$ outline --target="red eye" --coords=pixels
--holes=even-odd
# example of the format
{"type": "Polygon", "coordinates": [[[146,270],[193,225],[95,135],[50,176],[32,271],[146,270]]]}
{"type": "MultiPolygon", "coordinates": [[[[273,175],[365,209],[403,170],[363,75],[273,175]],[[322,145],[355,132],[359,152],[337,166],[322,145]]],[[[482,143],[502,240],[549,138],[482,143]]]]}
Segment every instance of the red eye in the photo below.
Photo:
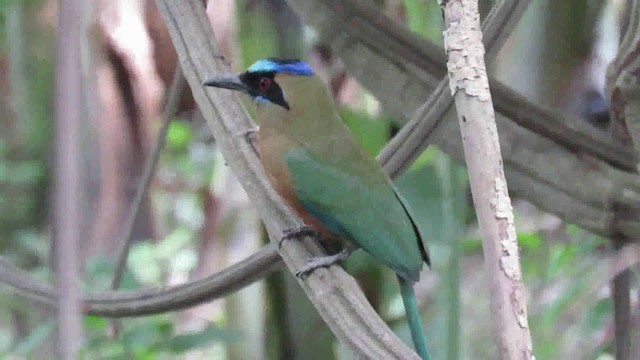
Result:
{"type": "Polygon", "coordinates": [[[259,84],[260,89],[262,92],[266,92],[269,88],[271,84],[271,80],[268,78],[264,77],[260,79],[259,84]]]}

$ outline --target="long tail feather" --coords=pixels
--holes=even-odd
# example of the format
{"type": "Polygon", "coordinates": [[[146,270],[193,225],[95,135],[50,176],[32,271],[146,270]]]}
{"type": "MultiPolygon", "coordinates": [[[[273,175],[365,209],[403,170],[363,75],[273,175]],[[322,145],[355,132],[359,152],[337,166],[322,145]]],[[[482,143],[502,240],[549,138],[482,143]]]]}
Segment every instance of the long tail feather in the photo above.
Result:
{"type": "Polygon", "coordinates": [[[416,299],[413,287],[413,284],[398,276],[401,294],[405,309],[405,311],[410,329],[413,343],[417,353],[423,360],[430,360],[424,335],[423,334],[420,315],[417,305],[416,299]]]}

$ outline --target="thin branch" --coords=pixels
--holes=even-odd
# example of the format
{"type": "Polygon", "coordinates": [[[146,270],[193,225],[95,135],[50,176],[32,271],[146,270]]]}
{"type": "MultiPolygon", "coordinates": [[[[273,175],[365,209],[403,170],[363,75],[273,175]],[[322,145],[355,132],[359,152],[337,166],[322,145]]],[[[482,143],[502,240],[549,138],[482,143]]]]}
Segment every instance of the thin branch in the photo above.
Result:
{"type": "Polygon", "coordinates": [[[614,318],[598,336],[590,342],[588,347],[581,353],[590,355],[594,354],[597,350],[609,343],[615,340],[616,359],[630,359],[630,338],[626,337],[640,328],[640,304],[635,308],[633,312],[629,311],[625,317],[620,305],[616,306],[616,297],[626,297],[623,301],[626,303],[629,297],[629,292],[620,290],[626,288],[626,274],[631,274],[633,268],[640,264],[640,245],[634,244],[628,244],[623,247],[616,250],[615,253],[608,258],[606,267],[607,271],[599,272],[595,280],[591,282],[590,286],[581,296],[581,298],[593,299],[598,297],[599,292],[609,284],[612,289],[612,293],[614,304],[614,318]],[[616,283],[622,277],[621,284],[616,285],[616,283]],[[622,296],[615,296],[620,293],[622,296]],[[625,336],[618,336],[622,333],[625,336]],[[617,330],[620,325],[621,329],[617,330]]]}
{"type": "MultiPolygon", "coordinates": [[[[640,182],[636,173],[619,170],[635,168],[633,151],[608,135],[598,131],[579,119],[533,104],[497,81],[490,81],[495,106],[506,174],[512,192],[525,198],[543,210],[556,214],[567,221],[604,236],[620,233],[631,236],[640,232],[640,216],[617,222],[610,204],[617,202],[634,209],[640,209],[640,182]],[[585,153],[595,157],[585,161],[585,153]],[[549,166],[549,159],[554,159],[554,166],[549,166]]],[[[376,96],[390,114],[401,119],[413,118],[416,109],[424,105],[424,100],[446,73],[444,59],[436,45],[418,37],[385,17],[369,2],[354,0],[345,0],[338,3],[326,0],[302,0],[289,3],[307,24],[315,27],[322,42],[328,44],[344,63],[351,75],[376,96]]],[[[455,111],[447,111],[445,120],[432,131],[427,125],[425,132],[413,136],[422,144],[407,144],[398,156],[400,164],[409,163],[428,143],[437,145],[459,163],[463,161],[462,143],[454,119],[455,111]]],[[[428,103],[437,108],[443,106],[432,98],[428,103]]]]}
{"type": "MultiPolygon", "coordinates": [[[[148,315],[174,311],[190,307],[214,300],[225,296],[267,276],[280,268],[282,264],[276,246],[270,244],[251,256],[217,273],[199,280],[165,288],[153,289],[144,289],[132,291],[110,291],[102,293],[85,295],[81,298],[84,314],[115,318],[148,315]]],[[[0,257],[0,278],[18,294],[36,302],[53,307],[57,305],[57,292],[49,284],[35,279],[28,273],[16,267],[4,259],[0,257]]]]}
{"type": "MultiPolygon", "coordinates": [[[[130,291],[112,291],[103,293],[83,295],[82,300],[85,314],[108,317],[124,317],[148,315],[178,310],[214,300],[225,296],[267,276],[282,266],[276,246],[269,244],[255,254],[222,271],[197,281],[160,289],[145,289],[130,291]]],[[[50,307],[56,307],[57,292],[48,284],[35,279],[28,273],[13,265],[0,256],[0,278],[5,285],[21,296],[50,307]]],[[[585,291],[583,297],[593,297],[618,274],[640,264],[640,246],[630,243],[608,260],[607,271],[602,273],[601,277],[592,282],[590,288],[585,291]]],[[[435,279],[426,283],[421,282],[416,290],[419,306],[424,307],[435,283],[435,279]]],[[[392,324],[401,320],[401,318],[392,318],[387,321],[392,324]]]]}
{"type": "MultiPolygon", "coordinates": [[[[615,352],[617,360],[630,360],[631,342],[631,269],[627,268],[614,276],[611,282],[611,294],[613,305],[615,337],[615,352]]],[[[625,255],[625,250],[622,246],[622,239],[614,239],[613,241],[616,252],[625,255]]]]}
{"type": "Polygon", "coordinates": [[[598,292],[610,283],[618,276],[626,271],[630,271],[634,267],[640,265],[640,245],[636,244],[628,244],[619,249],[611,256],[606,259],[607,264],[606,266],[608,271],[603,273],[591,283],[584,296],[593,298],[597,297],[598,292]]]}
{"type": "Polygon", "coordinates": [[[504,173],[496,123],[484,60],[484,48],[482,44],[477,0],[440,0],[445,22],[444,40],[448,58],[448,64],[451,91],[454,97],[462,136],[466,161],[475,208],[483,238],[483,250],[491,300],[491,313],[494,324],[494,337],[500,359],[529,359],[533,357],[531,337],[528,326],[524,285],[522,280],[513,211],[504,173]]]}
{"type": "MultiPolygon", "coordinates": [[[[591,358],[596,359],[604,347],[608,347],[611,342],[615,340],[615,321],[612,321],[602,330],[588,343],[588,347],[580,352],[585,355],[577,358],[591,358]]],[[[634,309],[632,314],[630,315],[631,331],[640,331],[640,305],[634,309]]]]}
{"type": "Polygon", "coordinates": [[[133,241],[132,236],[133,228],[143,200],[149,189],[160,155],[165,143],[168,129],[172,118],[175,114],[185,85],[185,80],[179,64],[176,64],[172,82],[168,92],[162,117],[162,126],[158,133],[156,141],[148,159],[145,165],[143,176],[138,185],[134,199],[131,205],[130,211],[123,227],[123,231],[117,241],[120,246],[117,253],[118,259],[111,285],[111,289],[118,289],[125,269],[130,248],[133,241]]]}
{"type": "Polygon", "coordinates": [[[60,3],[58,9],[58,26],[56,48],[56,81],[55,86],[56,102],[55,151],[54,220],[54,253],[59,293],[64,294],[58,303],[58,350],[60,358],[66,360],[76,359],[82,342],[81,308],[79,298],[80,260],[79,251],[81,224],[81,197],[82,192],[80,148],[82,99],[80,66],[82,35],[84,29],[82,25],[83,11],[82,1],[67,0],[60,3]]]}

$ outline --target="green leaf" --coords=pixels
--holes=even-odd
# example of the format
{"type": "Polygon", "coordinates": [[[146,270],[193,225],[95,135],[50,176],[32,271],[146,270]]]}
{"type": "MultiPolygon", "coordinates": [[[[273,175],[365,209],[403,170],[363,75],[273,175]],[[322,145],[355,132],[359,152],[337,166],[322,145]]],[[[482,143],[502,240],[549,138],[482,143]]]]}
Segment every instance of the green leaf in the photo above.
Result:
{"type": "Polygon", "coordinates": [[[356,136],[365,149],[371,156],[375,156],[381,150],[388,140],[390,133],[390,129],[391,123],[389,119],[375,118],[361,112],[357,112],[347,108],[341,109],[340,114],[346,124],[356,136]]]}
{"type": "Polygon", "coordinates": [[[84,325],[90,330],[92,330],[99,331],[104,329],[108,323],[107,319],[95,316],[85,316],[84,319],[84,325]]]}
{"type": "Polygon", "coordinates": [[[185,151],[192,138],[192,131],[191,126],[187,123],[183,121],[175,121],[175,120],[170,123],[166,136],[168,148],[175,151],[185,151]]]}
{"type": "Polygon", "coordinates": [[[248,1],[236,1],[237,28],[237,35],[242,55],[242,65],[243,69],[248,67],[257,60],[267,58],[274,55],[278,48],[277,34],[275,26],[269,16],[265,5],[259,3],[254,3],[250,6],[248,1]]]}
{"type": "Polygon", "coordinates": [[[405,10],[408,25],[411,30],[442,45],[442,38],[441,34],[442,24],[442,18],[439,6],[435,1],[433,2],[421,0],[404,0],[405,10]]]}
{"type": "Polygon", "coordinates": [[[427,165],[431,165],[438,155],[438,151],[435,147],[431,146],[424,151],[418,157],[409,168],[409,171],[416,170],[427,165]]]}
{"type": "Polygon", "coordinates": [[[155,254],[156,258],[166,260],[174,258],[177,252],[179,251],[187,245],[188,245],[192,237],[192,232],[187,229],[183,227],[179,227],[172,232],[156,246],[155,250],[155,254]]]}
{"type": "Polygon", "coordinates": [[[178,335],[167,341],[160,347],[166,347],[167,350],[174,354],[178,354],[197,347],[201,347],[216,342],[231,342],[241,340],[242,336],[240,332],[222,329],[214,325],[212,325],[199,332],[178,335]]]}
{"type": "Polygon", "coordinates": [[[127,263],[129,268],[141,282],[154,284],[159,282],[161,278],[162,272],[155,255],[155,251],[154,246],[148,243],[140,243],[134,245],[131,250],[127,263]]]}
{"type": "Polygon", "coordinates": [[[538,234],[532,233],[518,233],[517,237],[519,242],[520,246],[529,251],[535,251],[541,246],[542,242],[538,234]]]}

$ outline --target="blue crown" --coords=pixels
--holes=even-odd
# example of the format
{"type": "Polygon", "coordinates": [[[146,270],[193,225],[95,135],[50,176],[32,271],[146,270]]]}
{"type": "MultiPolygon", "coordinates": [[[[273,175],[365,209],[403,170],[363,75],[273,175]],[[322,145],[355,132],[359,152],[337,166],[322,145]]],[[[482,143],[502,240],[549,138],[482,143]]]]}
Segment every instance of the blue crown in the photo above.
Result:
{"type": "Polygon", "coordinates": [[[310,66],[306,63],[300,60],[294,59],[290,59],[286,60],[274,58],[269,58],[267,59],[259,60],[257,61],[247,69],[247,72],[263,72],[284,73],[302,76],[312,76],[314,73],[310,66]]]}

